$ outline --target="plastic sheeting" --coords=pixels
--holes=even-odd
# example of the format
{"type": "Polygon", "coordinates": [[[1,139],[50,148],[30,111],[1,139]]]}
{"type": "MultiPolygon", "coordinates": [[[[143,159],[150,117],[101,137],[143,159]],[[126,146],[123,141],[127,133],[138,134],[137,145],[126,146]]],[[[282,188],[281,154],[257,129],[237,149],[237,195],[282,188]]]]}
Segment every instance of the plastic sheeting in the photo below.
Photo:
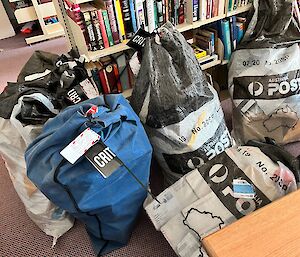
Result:
{"type": "Polygon", "coordinates": [[[141,66],[131,99],[131,105],[144,124],[154,150],[155,155],[164,171],[166,185],[170,185],[188,172],[196,168],[223,151],[233,143],[225,124],[224,117],[216,91],[207,81],[194,54],[192,49],[181,34],[169,22],[159,29],[159,43],[157,38],[147,39],[144,50],[141,66]]]}
{"type": "Polygon", "coordinates": [[[300,52],[298,44],[300,41],[300,31],[297,23],[292,14],[292,1],[254,0],[255,12],[241,45],[238,50],[233,53],[231,61],[229,65],[229,76],[228,81],[229,89],[233,102],[233,120],[234,136],[238,143],[242,144],[253,139],[263,141],[266,136],[275,139],[278,144],[285,144],[300,140],[300,124],[299,120],[300,114],[300,100],[299,96],[300,90],[300,52]]]}
{"type": "MultiPolygon", "coordinates": [[[[4,160],[14,187],[25,207],[28,215],[38,226],[43,231],[48,235],[53,236],[53,244],[55,244],[57,239],[72,227],[74,220],[63,210],[51,203],[51,201],[39,190],[36,187],[28,178],[26,172],[26,166],[24,157],[25,149],[40,133],[42,129],[42,125],[23,125],[17,118],[20,113],[23,102],[24,96],[22,96],[14,107],[10,119],[6,119],[0,118],[0,152],[4,160]]],[[[53,114],[57,113],[52,104],[44,95],[37,93],[25,97],[34,99],[49,107],[49,111],[53,112],[53,114]]]]}
{"type": "Polygon", "coordinates": [[[206,251],[202,248],[201,239],[206,236],[245,216],[279,198],[297,189],[297,183],[299,183],[299,161],[277,146],[261,143],[251,142],[249,146],[232,147],[209,161],[198,169],[192,171],[161,193],[157,198],[160,202],[160,204],[156,201],[144,202],[145,209],[153,223],[156,229],[161,231],[177,255],[183,257],[207,257],[206,251]],[[232,186],[235,179],[249,183],[253,189],[254,193],[251,197],[245,196],[238,196],[234,193],[240,193],[232,186]]]}

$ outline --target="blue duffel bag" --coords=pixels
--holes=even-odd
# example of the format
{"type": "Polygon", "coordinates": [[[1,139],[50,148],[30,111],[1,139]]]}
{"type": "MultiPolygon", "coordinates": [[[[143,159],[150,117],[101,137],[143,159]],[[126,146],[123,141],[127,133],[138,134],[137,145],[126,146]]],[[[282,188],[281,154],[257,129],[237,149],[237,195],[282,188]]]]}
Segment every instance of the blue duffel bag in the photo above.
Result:
{"type": "MultiPolygon", "coordinates": [[[[25,155],[28,176],[39,189],[54,203],[84,223],[97,255],[102,255],[125,245],[129,239],[137,216],[147,195],[146,187],[148,187],[152,149],[142,125],[126,99],[121,95],[108,95],[98,97],[67,108],[57,116],[46,123],[41,134],[28,148],[25,155]],[[83,154],[73,165],[59,153],[84,131],[89,128],[100,136],[100,141],[90,148],[86,153],[100,143],[109,149],[109,156],[115,161],[109,176],[105,177],[83,154]],[[88,115],[90,109],[95,110],[88,115]]],[[[109,164],[110,159],[101,160],[103,153],[97,155],[99,167],[105,160],[109,164]]]]}

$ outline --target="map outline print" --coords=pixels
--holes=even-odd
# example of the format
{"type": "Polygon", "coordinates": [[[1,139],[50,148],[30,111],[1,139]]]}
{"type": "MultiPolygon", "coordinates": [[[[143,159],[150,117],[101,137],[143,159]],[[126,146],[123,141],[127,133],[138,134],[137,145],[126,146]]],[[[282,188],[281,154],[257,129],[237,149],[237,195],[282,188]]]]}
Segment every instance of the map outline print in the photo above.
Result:
{"type": "Polygon", "coordinates": [[[290,106],[286,105],[285,107],[282,107],[278,109],[270,115],[269,115],[267,119],[263,121],[263,125],[268,132],[273,132],[279,128],[294,129],[297,124],[298,124],[299,118],[297,114],[290,106]],[[272,128],[265,123],[270,122],[274,119],[282,119],[285,117],[280,117],[279,115],[285,114],[290,113],[288,112],[293,113],[293,114],[296,119],[295,120],[289,119],[294,122],[291,124],[274,124],[276,125],[272,128]],[[277,114],[279,117],[276,117],[277,114]]]}
{"type": "Polygon", "coordinates": [[[191,213],[193,211],[197,212],[202,215],[210,215],[212,219],[219,219],[221,221],[218,225],[220,230],[223,227],[221,226],[226,224],[225,223],[220,216],[213,215],[213,213],[212,212],[204,211],[199,211],[199,210],[195,208],[191,208],[186,214],[186,215],[183,221],[183,224],[188,227],[188,229],[192,230],[198,237],[199,239],[200,244],[199,248],[199,252],[200,252],[198,257],[203,257],[204,255],[202,249],[202,238],[198,232],[190,226],[187,222],[188,217],[191,213]]]}

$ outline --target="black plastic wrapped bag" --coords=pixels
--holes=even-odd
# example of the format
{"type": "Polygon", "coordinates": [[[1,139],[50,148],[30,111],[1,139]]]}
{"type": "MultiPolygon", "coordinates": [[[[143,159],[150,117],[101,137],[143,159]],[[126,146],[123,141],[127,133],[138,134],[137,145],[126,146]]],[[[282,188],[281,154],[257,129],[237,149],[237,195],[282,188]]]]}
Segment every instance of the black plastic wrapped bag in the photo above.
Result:
{"type": "Polygon", "coordinates": [[[216,91],[207,81],[194,54],[192,49],[181,34],[175,29],[171,23],[167,23],[159,29],[159,37],[147,39],[144,50],[141,66],[131,98],[131,104],[145,126],[147,132],[154,149],[154,153],[165,173],[165,181],[168,186],[173,183],[183,175],[196,168],[223,151],[232,145],[232,141],[224,121],[224,117],[216,91]]]}

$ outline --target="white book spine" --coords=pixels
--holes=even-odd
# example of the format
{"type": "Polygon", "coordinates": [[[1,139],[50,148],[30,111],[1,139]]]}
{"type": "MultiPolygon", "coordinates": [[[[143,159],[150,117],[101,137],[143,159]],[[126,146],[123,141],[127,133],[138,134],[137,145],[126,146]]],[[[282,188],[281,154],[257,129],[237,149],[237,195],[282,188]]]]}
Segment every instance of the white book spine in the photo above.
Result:
{"type": "Polygon", "coordinates": [[[148,29],[151,34],[155,29],[155,25],[154,8],[154,0],[146,0],[147,9],[148,19],[148,29]]]}
{"type": "Polygon", "coordinates": [[[138,28],[143,27],[141,28],[145,29],[145,19],[144,15],[143,0],[137,0],[135,1],[136,7],[136,14],[137,24],[138,28]]]}

